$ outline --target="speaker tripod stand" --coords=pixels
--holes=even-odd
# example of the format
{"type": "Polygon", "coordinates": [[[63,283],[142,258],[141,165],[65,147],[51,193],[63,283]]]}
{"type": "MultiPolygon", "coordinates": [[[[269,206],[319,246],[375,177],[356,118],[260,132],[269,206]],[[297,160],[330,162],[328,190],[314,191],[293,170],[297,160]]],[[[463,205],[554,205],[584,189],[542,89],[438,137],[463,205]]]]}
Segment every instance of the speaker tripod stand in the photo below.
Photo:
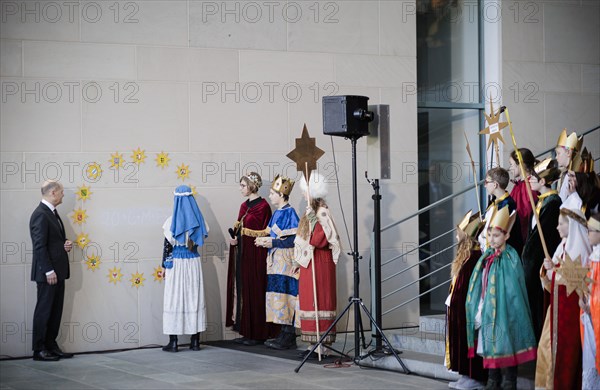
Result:
{"type": "Polygon", "coordinates": [[[358,365],[362,359],[360,344],[360,330],[362,327],[361,316],[360,314],[362,309],[370,320],[372,326],[375,327],[384,342],[401,366],[406,374],[410,372],[377,323],[359,296],[359,259],[361,258],[358,253],[357,186],[356,142],[362,135],[349,135],[352,143],[352,182],[353,204],[353,251],[350,253],[353,258],[353,265],[354,287],[353,296],[349,298],[349,302],[345,309],[341,312],[313,347],[294,371],[297,373],[315,350],[322,345],[325,339],[340,320],[348,311],[352,306],[354,309],[354,363],[358,365]]]}

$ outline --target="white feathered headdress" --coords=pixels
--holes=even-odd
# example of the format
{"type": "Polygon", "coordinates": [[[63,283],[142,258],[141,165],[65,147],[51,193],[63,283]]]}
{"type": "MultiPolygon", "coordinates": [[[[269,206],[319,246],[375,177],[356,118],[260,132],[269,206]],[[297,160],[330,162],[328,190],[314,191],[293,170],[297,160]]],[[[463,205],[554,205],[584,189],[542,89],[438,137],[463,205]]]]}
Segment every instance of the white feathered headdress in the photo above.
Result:
{"type": "MultiPolygon", "coordinates": [[[[328,186],[325,177],[317,172],[313,171],[310,176],[309,182],[309,194],[311,198],[326,198],[328,191],[328,186]]],[[[300,182],[300,186],[303,192],[306,192],[307,188],[307,183],[303,174],[300,182]]]]}

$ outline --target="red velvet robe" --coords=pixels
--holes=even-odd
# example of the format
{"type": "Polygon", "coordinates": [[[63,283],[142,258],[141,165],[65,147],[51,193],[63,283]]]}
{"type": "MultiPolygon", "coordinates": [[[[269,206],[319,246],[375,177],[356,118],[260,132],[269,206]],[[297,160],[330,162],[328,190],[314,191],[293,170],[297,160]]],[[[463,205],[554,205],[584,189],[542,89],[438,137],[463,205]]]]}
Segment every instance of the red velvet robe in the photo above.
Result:
{"type": "Polygon", "coordinates": [[[267,226],[272,214],[269,204],[264,199],[260,198],[251,202],[247,201],[241,205],[236,226],[238,242],[238,246],[230,246],[227,287],[226,326],[231,326],[243,336],[250,339],[263,340],[276,336],[280,326],[266,322],[265,300],[267,281],[266,265],[267,249],[254,246],[255,237],[268,235],[262,232],[267,226]]]}
{"type": "MultiPolygon", "coordinates": [[[[526,241],[530,226],[530,220],[533,211],[531,205],[527,192],[526,183],[522,180],[515,183],[510,195],[515,200],[517,212],[519,218],[518,219],[521,225],[522,243],[526,241]]],[[[537,192],[532,192],[534,204],[537,204],[538,194],[537,192]]]]}

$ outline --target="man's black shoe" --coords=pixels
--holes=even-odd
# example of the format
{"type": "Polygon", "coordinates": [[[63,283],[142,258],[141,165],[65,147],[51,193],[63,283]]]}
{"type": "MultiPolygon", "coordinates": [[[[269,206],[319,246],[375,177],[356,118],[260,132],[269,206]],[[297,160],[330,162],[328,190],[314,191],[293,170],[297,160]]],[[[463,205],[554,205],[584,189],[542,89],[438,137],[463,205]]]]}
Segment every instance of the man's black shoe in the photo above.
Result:
{"type": "Polygon", "coordinates": [[[264,340],[247,339],[243,341],[243,345],[250,346],[254,346],[262,344],[264,344],[264,340]]]}
{"type": "Polygon", "coordinates": [[[237,344],[244,344],[244,341],[249,340],[245,337],[241,337],[233,339],[233,342],[237,344]]]}
{"type": "Polygon", "coordinates": [[[57,356],[46,350],[40,350],[42,351],[38,351],[34,352],[33,356],[33,360],[38,361],[58,361],[60,358],[57,356]]]}
{"type": "Polygon", "coordinates": [[[64,352],[59,348],[58,347],[50,350],[49,351],[50,353],[62,359],[66,359],[71,358],[75,355],[74,354],[66,352],[64,352]]]}

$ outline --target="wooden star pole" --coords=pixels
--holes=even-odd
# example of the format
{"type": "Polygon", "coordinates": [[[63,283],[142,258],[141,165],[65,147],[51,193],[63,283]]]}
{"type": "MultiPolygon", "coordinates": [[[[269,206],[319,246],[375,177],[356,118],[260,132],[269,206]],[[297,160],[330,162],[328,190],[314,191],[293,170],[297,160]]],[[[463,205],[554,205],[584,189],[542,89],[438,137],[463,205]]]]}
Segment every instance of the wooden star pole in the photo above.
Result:
{"type": "Polygon", "coordinates": [[[527,174],[525,170],[522,156],[520,151],[517,145],[512,126],[509,113],[508,108],[505,108],[504,113],[505,111],[507,119],[509,126],[509,130],[515,152],[518,158],[518,161],[522,178],[525,183],[528,196],[537,225],[544,253],[546,258],[551,258],[551,257],[548,251],[542,227],[535,203],[530,185],[527,174]]]}
{"type": "MultiPolygon", "coordinates": [[[[310,138],[307,129],[306,124],[304,124],[301,138],[295,140],[296,146],[294,150],[287,154],[287,157],[293,160],[297,165],[297,170],[303,173],[305,179],[307,184],[307,200],[309,208],[311,203],[309,187],[310,172],[317,167],[316,162],[325,152],[317,147],[315,138],[310,138]]],[[[318,341],[320,338],[319,313],[318,305],[314,255],[311,262],[313,289],[315,316],[315,320],[317,336],[318,341]]],[[[322,361],[321,352],[321,348],[318,348],[318,360],[322,361]]]]}
{"type": "Polygon", "coordinates": [[[479,192],[478,183],[478,179],[475,167],[475,164],[472,155],[469,142],[466,133],[463,129],[463,133],[466,141],[466,148],[471,164],[474,176],[475,187],[476,191],[477,203],[480,216],[480,220],[484,219],[483,218],[483,215],[481,211],[481,206],[479,192]]]}

